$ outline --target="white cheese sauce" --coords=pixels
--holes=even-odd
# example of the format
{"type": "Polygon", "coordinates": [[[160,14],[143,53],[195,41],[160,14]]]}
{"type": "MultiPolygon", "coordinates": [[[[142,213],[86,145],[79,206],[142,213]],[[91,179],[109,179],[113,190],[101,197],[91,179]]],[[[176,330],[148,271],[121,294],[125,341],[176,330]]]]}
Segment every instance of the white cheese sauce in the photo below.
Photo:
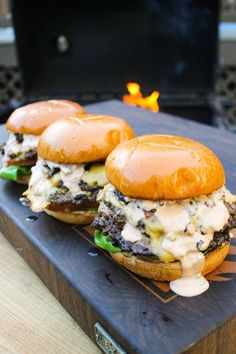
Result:
{"type": "Polygon", "coordinates": [[[50,194],[56,192],[56,186],[59,181],[62,181],[63,183],[69,190],[72,195],[85,194],[87,192],[82,192],[79,186],[79,183],[84,172],[84,165],[68,164],[61,164],[48,161],[38,158],[37,164],[32,168],[32,174],[29,183],[29,187],[25,194],[27,195],[31,202],[31,209],[36,212],[42,211],[47,207],[50,194]],[[48,170],[45,166],[46,163],[51,169],[59,167],[60,171],[50,178],[47,177],[48,170]]]}
{"type": "Polygon", "coordinates": [[[126,206],[124,208],[124,212],[126,216],[127,220],[129,220],[129,221],[134,227],[137,226],[138,222],[145,217],[144,211],[136,206],[135,204],[131,202],[126,206]]]}
{"type": "Polygon", "coordinates": [[[158,206],[156,213],[155,211],[155,216],[156,216],[162,228],[168,232],[175,232],[184,231],[186,226],[189,222],[190,220],[189,215],[186,209],[181,205],[166,205],[162,206],[158,206]]]}
{"type": "Polygon", "coordinates": [[[122,237],[127,241],[136,242],[141,240],[142,239],[142,235],[140,231],[134,227],[129,223],[126,223],[121,233],[122,237]]]}
{"type": "Polygon", "coordinates": [[[49,203],[49,199],[50,195],[57,192],[58,190],[57,186],[59,182],[63,181],[63,186],[68,188],[68,192],[74,197],[78,195],[88,195],[91,193],[89,191],[85,191],[80,189],[80,183],[83,179],[86,172],[87,181],[89,179],[90,182],[96,183],[100,186],[100,184],[105,182],[103,177],[100,177],[103,173],[104,166],[100,165],[99,170],[101,171],[98,173],[98,168],[96,164],[93,170],[93,164],[90,172],[85,170],[85,164],[65,164],[48,161],[38,158],[36,165],[32,169],[32,174],[29,182],[29,186],[28,190],[24,193],[28,198],[31,202],[31,209],[36,212],[42,211],[47,207],[49,203]],[[49,169],[51,170],[54,168],[58,168],[58,172],[56,172],[53,176],[49,178],[48,175],[49,169]]]}
{"type": "Polygon", "coordinates": [[[204,266],[205,259],[204,255],[200,252],[189,252],[181,259],[182,271],[182,277],[170,282],[170,287],[172,291],[181,296],[188,297],[196,296],[206,291],[209,287],[209,283],[201,274],[202,270],[204,266]]]}
{"type": "Polygon", "coordinates": [[[46,163],[51,169],[56,167],[60,168],[60,170],[55,176],[55,177],[58,181],[62,180],[63,184],[69,189],[71,194],[75,196],[75,195],[79,194],[79,191],[81,194],[81,190],[79,186],[79,183],[84,172],[84,164],[67,164],[57,163],[48,161],[44,161],[40,164],[47,162],[46,163]]]}
{"type": "Polygon", "coordinates": [[[36,165],[32,168],[32,172],[30,180],[28,190],[23,194],[27,196],[31,203],[31,209],[35,212],[40,212],[44,210],[48,204],[47,200],[49,196],[52,189],[52,186],[51,181],[45,178],[45,174],[42,168],[40,168],[41,161],[39,159],[36,165]]]}
{"type": "Polygon", "coordinates": [[[38,142],[40,137],[39,135],[34,135],[24,134],[23,137],[23,141],[22,143],[18,143],[14,134],[11,133],[4,147],[4,151],[3,164],[11,159],[7,156],[10,154],[15,154],[15,155],[23,153],[28,151],[31,150],[37,149],[38,142]]]}
{"type": "MultiPolygon", "coordinates": [[[[221,230],[227,222],[230,216],[227,208],[224,203],[226,201],[231,203],[236,201],[236,197],[234,196],[224,187],[210,194],[184,200],[172,201],[152,201],[136,199],[125,197],[126,204],[122,203],[114,192],[115,188],[109,183],[99,195],[98,200],[109,202],[115,207],[121,209],[125,216],[126,222],[123,230],[121,234],[124,239],[128,241],[135,242],[142,240],[146,240],[149,244],[151,248],[152,254],[156,255],[162,262],[180,261],[182,268],[182,277],[170,283],[171,289],[178,294],[184,296],[193,296],[203,293],[209,286],[207,281],[201,274],[205,258],[202,252],[207,249],[214,235],[214,233],[221,230]],[[145,227],[145,234],[137,226],[141,219],[145,227]],[[151,218],[145,215],[145,211],[150,212],[148,211],[152,210],[151,218]],[[150,238],[145,237],[146,232],[150,238]]],[[[106,208],[102,207],[104,213],[106,208]]]]}

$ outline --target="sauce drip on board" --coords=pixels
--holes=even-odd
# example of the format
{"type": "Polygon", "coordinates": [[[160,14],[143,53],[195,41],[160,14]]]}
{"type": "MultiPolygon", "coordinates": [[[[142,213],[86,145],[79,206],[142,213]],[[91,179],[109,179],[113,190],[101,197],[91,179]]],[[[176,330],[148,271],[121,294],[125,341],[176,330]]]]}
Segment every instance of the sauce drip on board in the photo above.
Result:
{"type": "Polygon", "coordinates": [[[209,287],[209,283],[201,274],[204,265],[205,259],[204,255],[201,252],[195,251],[190,252],[180,259],[182,267],[182,277],[170,282],[170,287],[172,291],[181,296],[188,297],[196,296],[206,291],[209,287]]]}

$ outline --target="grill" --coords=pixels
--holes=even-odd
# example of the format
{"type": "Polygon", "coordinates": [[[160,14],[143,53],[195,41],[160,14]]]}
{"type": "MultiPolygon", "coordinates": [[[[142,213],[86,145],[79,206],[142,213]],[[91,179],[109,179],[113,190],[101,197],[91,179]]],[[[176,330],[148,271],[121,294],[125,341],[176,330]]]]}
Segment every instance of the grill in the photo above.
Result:
{"type": "Polygon", "coordinates": [[[136,81],[141,84],[143,93],[147,94],[156,89],[161,92],[160,101],[161,110],[211,124],[214,119],[214,88],[217,59],[217,30],[219,7],[218,1],[210,0],[188,0],[180,2],[173,0],[134,0],[75,2],[70,1],[65,5],[55,0],[35,2],[28,0],[12,0],[12,11],[17,43],[17,52],[22,76],[24,93],[26,101],[57,97],[66,97],[85,103],[100,101],[112,98],[121,98],[125,91],[125,84],[130,81],[136,81]]]}

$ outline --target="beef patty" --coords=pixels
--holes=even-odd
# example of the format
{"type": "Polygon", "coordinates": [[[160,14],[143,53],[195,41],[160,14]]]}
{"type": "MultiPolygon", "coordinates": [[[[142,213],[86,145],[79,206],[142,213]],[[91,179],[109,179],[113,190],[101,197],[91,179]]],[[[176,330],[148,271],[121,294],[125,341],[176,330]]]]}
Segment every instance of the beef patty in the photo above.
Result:
{"type": "MultiPolygon", "coordinates": [[[[93,220],[92,226],[100,231],[105,235],[110,237],[114,245],[120,247],[122,251],[129,252],[135,255],[153,256],[151,249],[150,243],[146,241],[146,245],[143,241],[133,243],[132,241],[127,241],[122,237],[121,232],[123,230],[126,220],[120,208],[114,208],[110,203],[105,203],[109,211],[106,213],[99,213],[97,217],[93,220]]],[[[221,231],[215,232],[212,240],[209,245],[208,249],[203,252],[206,253],[213,250],[230,241],[230,231],[232,228],[236,228],[236,203],[233,204],[225,203],[230,213],[230,217],[227,223],[221,231]]],[[[144,225],[142,221],[140,221],[137,227],[139,229],[149,238],[149,236],[145,233],[144,229],[144,225]]],[[[119,196],[123,199],[123,197],[120,192],[117,191],[119,196]]]]}

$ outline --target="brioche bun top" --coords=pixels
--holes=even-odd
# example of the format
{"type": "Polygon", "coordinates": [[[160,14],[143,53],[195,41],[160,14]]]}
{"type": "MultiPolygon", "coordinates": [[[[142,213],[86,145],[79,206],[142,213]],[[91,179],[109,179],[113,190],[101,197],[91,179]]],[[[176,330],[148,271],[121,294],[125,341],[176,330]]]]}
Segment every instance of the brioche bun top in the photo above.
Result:
{"type": "Polygon", "coordinates": [[[134,133],[130,126],[122,119],[104,115],[88,114],[82,118],[72,117],[62,120],[57,121],[48,127],[41,136],[38,145],[38,155],[44,159],[55,162],[62,163],[76,163],[76,164],[101,160],[105,160],[109,154],[117,145],[126,141],[134,137],[134,133]]]}
{"type": "Polygon", "coordinates": [[[136,198],[154,200],[172,200],[189,198],[210,193],[222,187],[225,182],[224,170],[222,164],[213,152],[201,143],[184,137],[165,135],[146,135],[131,140],[117,147],[109,156],[106,162],[105,169],[109,182],[126,196],[136,198]]]}
{"type": "Polygon", "coordinates": [[[70,116],[77,116],[85,113],[84,109],[78,104],[74,102],[67,100],[51,100],[47,101],[42,101],[33,103],[20,107],[13,111],[8,120],[6,124],[6,129],[14,133],[29,134],[36,135],[40,135],[49,125],[58,120],[66,118],[70,116]]]}

